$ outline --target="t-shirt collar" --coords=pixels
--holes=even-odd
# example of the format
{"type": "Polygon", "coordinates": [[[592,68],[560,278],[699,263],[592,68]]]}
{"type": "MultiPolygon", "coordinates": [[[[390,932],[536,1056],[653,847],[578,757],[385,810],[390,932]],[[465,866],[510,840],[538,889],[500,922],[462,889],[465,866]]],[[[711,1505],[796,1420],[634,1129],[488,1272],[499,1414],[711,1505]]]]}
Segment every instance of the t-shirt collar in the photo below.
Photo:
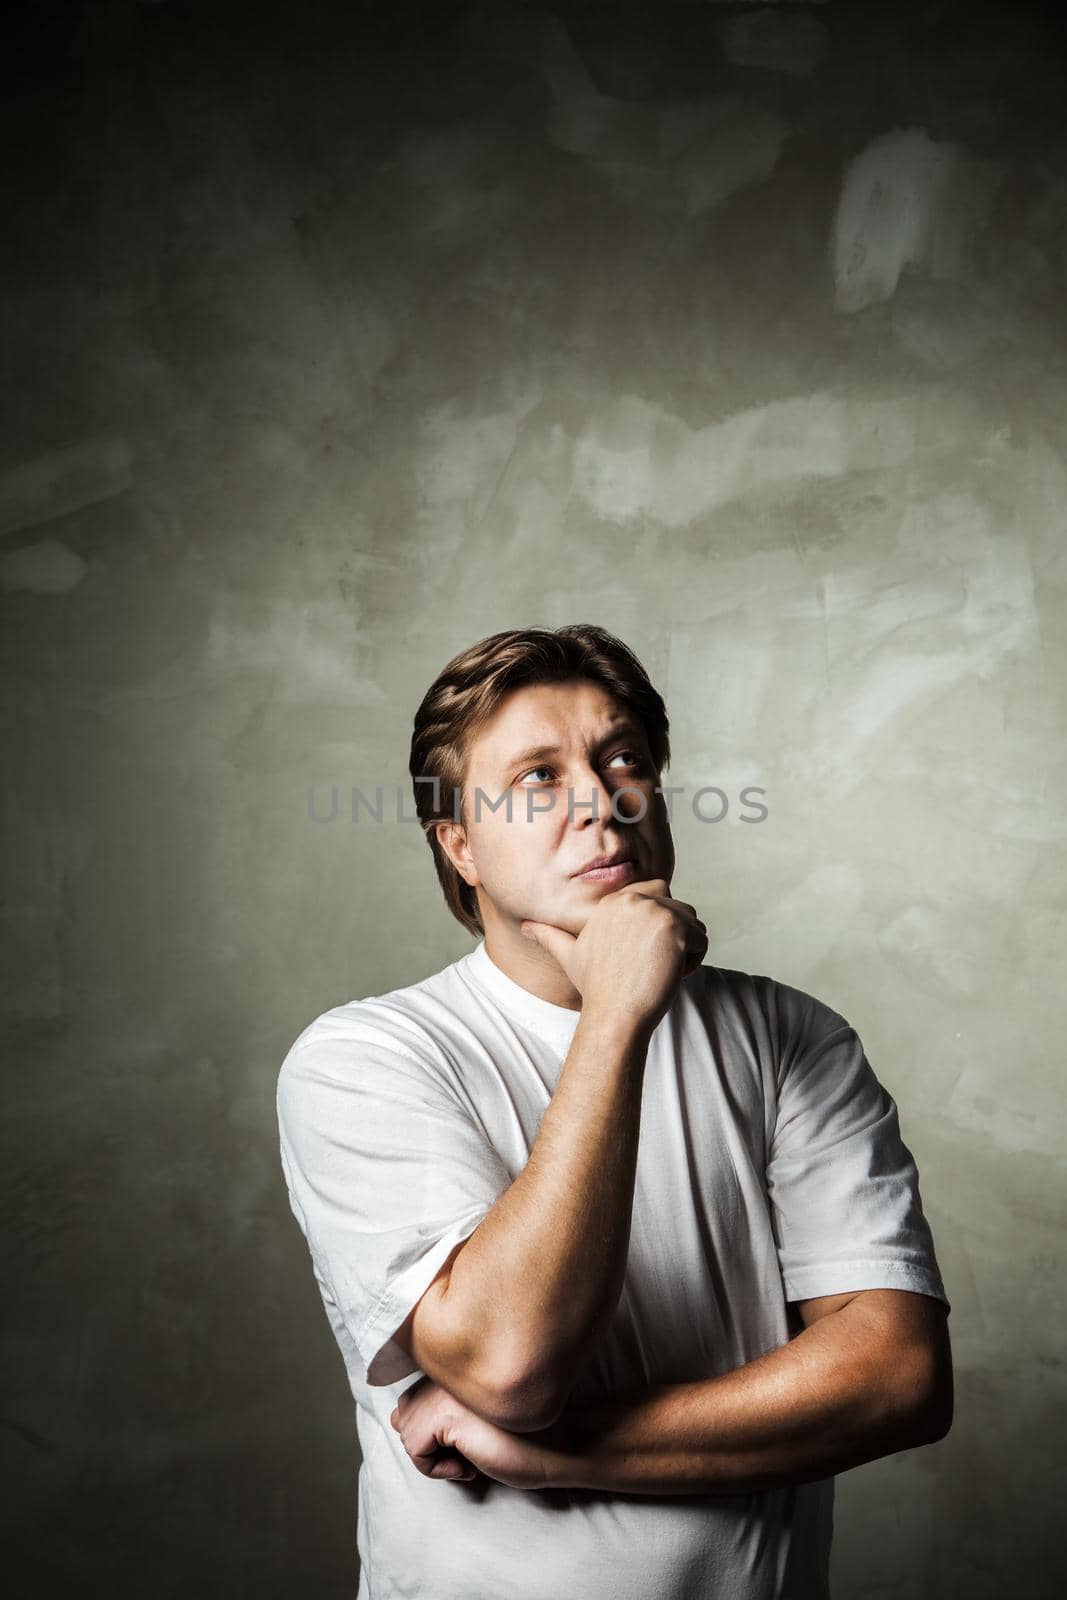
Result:
{"type": "Polygon", "coordinates": [[[484,937],[467,958],[468,970],[478,985],[492,997],[503,1010],[553,1046],[565,1053],[570,1047],[581,1013],[545,1000],[526,989],[506,974],[487,954],[484,937]]]}

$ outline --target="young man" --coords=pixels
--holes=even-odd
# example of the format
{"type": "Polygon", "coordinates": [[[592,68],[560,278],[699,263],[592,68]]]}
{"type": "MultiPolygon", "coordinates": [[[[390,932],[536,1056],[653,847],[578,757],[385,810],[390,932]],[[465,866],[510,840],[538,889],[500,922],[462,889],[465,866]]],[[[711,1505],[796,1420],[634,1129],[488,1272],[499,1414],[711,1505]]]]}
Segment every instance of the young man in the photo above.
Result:
{"type": "Polygon", "coordinates": [[[846,1019],[812,996],[770,978],[704,964],[708,935],[693,906],[670,892],[675,858],[661,776],[670,756],[665,705],[628,647],[596,627],[497,633],[455,658],[432,685],[416,715],[410,763],[418,810],[450,910],[480,941],[472,952],[420,982],[328,1010],[301,1033],[280,1070],[278,1104],[284,1174],[356,1401],[362,1464],[359,1481],[360,1600],[415,1594],[430,1600],[532,1600],[572,1592],[588,1600],[809,1597],[826,1595],[835,1472],[944,1437],[953,1414],[947,1302],[898,1114],[846,1019]]]}

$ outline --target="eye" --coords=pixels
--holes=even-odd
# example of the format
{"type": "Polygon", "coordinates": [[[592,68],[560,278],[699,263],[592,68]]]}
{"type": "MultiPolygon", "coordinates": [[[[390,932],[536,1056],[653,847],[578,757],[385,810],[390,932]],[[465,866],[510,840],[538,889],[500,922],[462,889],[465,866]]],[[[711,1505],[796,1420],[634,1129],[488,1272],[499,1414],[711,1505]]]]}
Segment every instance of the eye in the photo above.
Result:
{"type": "MultiPolygon", "coordinates": [[[[631,770],[643,771],[643,760],[639,753],[631,749],[627,748],[617,752],[609,758],[609,764],[623,756],[628,757],[631,770]]],[[[538,773],[544,773],[549,775],[547,779],[537,781],[549,782],[555,774],[555,769],[546,765],[533,768],[522,774],[516,781],[521,784],[526,779],[538,773]]]]}
{"type": "Polygon", "coordinates": [[[518,781],[522,782],[524,778],[531,776],[531,774],[542,772],[551,774],[555,770],[547,766],[538,766],[521,775],[518,781]]]}

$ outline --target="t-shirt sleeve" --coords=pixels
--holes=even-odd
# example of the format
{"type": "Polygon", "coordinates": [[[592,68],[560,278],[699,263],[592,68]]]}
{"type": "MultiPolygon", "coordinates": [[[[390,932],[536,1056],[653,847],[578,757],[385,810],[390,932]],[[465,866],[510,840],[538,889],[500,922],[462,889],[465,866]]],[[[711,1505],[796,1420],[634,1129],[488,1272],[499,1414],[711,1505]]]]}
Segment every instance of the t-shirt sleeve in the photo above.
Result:
{"type": "Polygon", "coordinates": [[[787,1301],[873,1288],[896,1288],[932,1295],[951,1309],[937,1263],[931,1231],[922,1209],[916,1164],[900,1133],[897,1105],[875,1075],[856,1032],[843,1017],[813,997],[783,984],[774,984],[778,1039],[777,1106],[766,1176],[780,1266],[787,1301]]]}
{"type": "Polygon", "coordinates": [[[457,1245],[471,1234],[512,1180],[480,1126],[435,1063],[420,1060],[408,1047],[366,1031],[346,1032],[338,1038],[302,1034],[285,1059],[278,1078],[277,1103],[282,1163],[292,1210],[306,1237],[318,1276],[332,1297],[373,1385],[388,1385],[420,1369],[393,1337],[457,1245]]]}

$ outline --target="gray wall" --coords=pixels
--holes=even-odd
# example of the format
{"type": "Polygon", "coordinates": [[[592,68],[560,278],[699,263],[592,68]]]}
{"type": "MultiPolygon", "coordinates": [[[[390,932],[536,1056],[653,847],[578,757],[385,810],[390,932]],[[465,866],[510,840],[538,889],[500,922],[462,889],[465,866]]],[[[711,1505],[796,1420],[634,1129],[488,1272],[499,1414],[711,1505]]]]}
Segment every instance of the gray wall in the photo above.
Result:
{"type": "Polygon", "coordinates": [[[900,1107],[952,1302],[958,1414],[948,1439],[840,1478],[834,1563],[837,1600],[1062,1593],[1051,1474],[1063,1444],[1063,995],[1067,162],[1060,45],[1048,11],[976,4],[394,7],[99,3],[22,6],[4,103],[7,213],[0,564],[8,838],[2,906],[7,952],[3,1213],[8,1229],[5,1547],[28,1595],[57,1595],[96,1578],[116,1596],[352,1596],[355,1586],[354,1412],[278,1168],[273,1087],[294,1036],[325,1007],[429,974],[472,944],[445,911],[418,827],[345,822],[350,787],[404,784],[411,713],[436,670],[467,642],[510,625],[595,620],[630,641],[669,700],[679,786],[720,785],[733,803],[718,826],[676,809],[677,882],[710,924],[712,962],[770,974],[816,993],[850,1018],[900,1107]],[[767,821],[743,826],[736,796],[745,782],[766,787],[767,821]],[[308,820],[309,788],[326,814],[332,784],[342,797],[334,823],[308,820]]]}

